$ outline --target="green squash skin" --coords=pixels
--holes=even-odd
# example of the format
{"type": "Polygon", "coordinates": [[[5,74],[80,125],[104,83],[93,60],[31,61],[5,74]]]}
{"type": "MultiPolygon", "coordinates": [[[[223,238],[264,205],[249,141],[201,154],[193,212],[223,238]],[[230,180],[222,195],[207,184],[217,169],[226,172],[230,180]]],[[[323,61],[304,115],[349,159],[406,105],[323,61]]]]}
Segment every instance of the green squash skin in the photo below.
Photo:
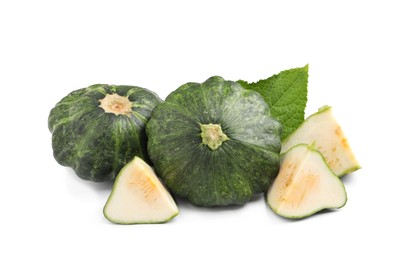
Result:
{"type": "Polygon", "coordinates": [[[156,94],[146,89],[133,86],[119,86],[99,84],[74,91],[62,99],[50,112],[48,120],[48,126],[52,136],[52,146],[55,158],[59,164],[73,168],[76,174],[82,179],[100,182],[114,179],[123,166],[135,156],[139,156],[149,163],[151,162],[147,153],[147,139],[145,131],[145,126],[155,106],[162,101],[156,94]],[[128,97],[133,104],[131,116],[107,113],[100,106],[100,99],[104,98],[106,94],[115,94],[128,97]]]}
{"type": "Polygon", "coordinates": [[[207,207],[237,204],[242,204],[248,201],[256,194],[264,192],[268,189],[278,172],[279,166],[279,155],[281,147],[280,136],[283,130],[280,122],[270,116],[269,107],[261,96],[257,92],[244,89],[237,83],[215,76],[202,83],[188,83],[180,87],[169,95],[164,103],[159,104],[154,110],[146,128],[148,136],[148,151],[157,173],[173,194],[186,198],[195,205],[207,207]],[[206,145],[202,144],[200,124],[210,124],[219,124],[229,140],[224,141],[218,149],[212,150],[206,145]]]}

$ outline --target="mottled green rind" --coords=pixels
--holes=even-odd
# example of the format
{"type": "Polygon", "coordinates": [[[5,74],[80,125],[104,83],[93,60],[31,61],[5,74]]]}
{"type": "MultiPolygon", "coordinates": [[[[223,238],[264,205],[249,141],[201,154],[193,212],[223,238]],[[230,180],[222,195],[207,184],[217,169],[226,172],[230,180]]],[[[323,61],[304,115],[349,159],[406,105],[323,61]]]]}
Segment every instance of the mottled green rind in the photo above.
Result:
{"type": "Polygon", "coordinates": [[[276,175],[279,167],[279,154],[281,146],[280,137],[282,130],[281,124],[270,115],[269,107],[264,100],[257,92],[244,89],[237,83],[215,76],[202,83],[188,83],[180,87],[169,95],[164,103],[159,104],[155,109],[146,128],[148,136],[148,152],[157,172],[173,194],[187,198],[193,204],[206,207],[245,203],[251,199],[254,194],[266,191],[276,175]],[[206,145],[202,144],[200,124],[210,124],[219,124],[229,139],[222,143],[218,149],[212,150],[206,145]]]}
{"type": "Polygon", "coordinates": [[[123,166],[135,156],[139,156],[146,161],[150,162],[147,152],[145,127],[153,108],[162,101],[155,93],[143,88],[132,86],[118,86],[102,84],[92,85],[92,86],[74,91],[62,99],[50,112],[48,120],[48,126],[52,136],[52,145],[55,159],[62,165],[71,167],[80,178],[97,182],[110,180],[114,179],[123,166]],[[104,98],[106,94],[114,93],[123,96],[127,96],[133,104],[131,116],[107,113],[101,108],[99,100],[104,98]]]}
{"type": "Polygon", "coordinates": [[[271,115],[280,121],[283,126],[282,140],[283,140],[296,129],[304,120],[304,113],[307,101],[308,68],[308,64],[306,66],[283,71],[268,78],[257,82],[251,83],[241,80],[238,81],[244,88],[254,90],[260,93],[271,108],[271,115]]]}

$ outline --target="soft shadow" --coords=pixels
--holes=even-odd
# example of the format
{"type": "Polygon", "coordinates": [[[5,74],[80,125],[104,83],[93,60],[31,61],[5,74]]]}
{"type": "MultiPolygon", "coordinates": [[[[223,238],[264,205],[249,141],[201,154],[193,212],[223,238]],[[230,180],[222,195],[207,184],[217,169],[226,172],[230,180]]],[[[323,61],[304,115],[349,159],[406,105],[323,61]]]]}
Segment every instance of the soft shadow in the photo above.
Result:
{"type": "Polygon", "coordinates": [[[175,197],[175,199],[180,209],[190,209],[194,211],[207,212],[221,212],[234,211],[238,210],[242,208],[247,204],[253,202],[263,199],[263,194],[258,194],[253,197],[249,202],[242,204],[236,204],[224,206],[218,206],[206,207],[194,205],[187,200],[187,199],[179,197],[175,197]]]}
{"type": "Polygon", "coordinates": [[[84,180],[77,176],[73,169],[68,167],[66,167],[66,171],[68,180],[69,186],[73,186],[71,185],[74,184],[78,186],[82,186],[87,187],[92,190],[96,192],[98,194],[102,194],[104,193],[109,194],[109,193],[112,189],[114,182],[114,180],[110,181],[100,182],[95,182],[87,180],[84,180]]]}
{"type": "Polygon", "coordinates": [[[269,210],[269,214],[275,215],[273,216],[275,217],[281,219],[279,220],[285,223],[295,223],[300,222],[314,218],[317,218],[321,216],[329,213],[333,213],[339,211],[336,209],[324,209],[320,211],[315,213],[312,215],[302,218],[287,218],[279,215],[275,213],[271,210],[269,210]]]}
{"type": "Polygon", "coordinates": [[[341,181],[345,184],[351,184],[355,183],[355,174],[356,176],[355,172],[351,172],[353,173],[349,173],[341,177],[340,176],[341,181]]]}

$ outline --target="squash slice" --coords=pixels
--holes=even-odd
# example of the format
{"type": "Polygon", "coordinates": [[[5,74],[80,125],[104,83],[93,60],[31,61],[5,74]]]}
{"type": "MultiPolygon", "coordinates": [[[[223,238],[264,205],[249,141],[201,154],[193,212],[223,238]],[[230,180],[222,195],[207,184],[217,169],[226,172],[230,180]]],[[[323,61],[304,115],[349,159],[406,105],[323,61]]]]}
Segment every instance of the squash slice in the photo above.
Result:
{"type": "Polygon", "coordinates": [[[173,198],[160,181],[151,167],[138,157],[135,157],[132,161],[127,164],[120,172],[115,181],[112,192],[103,210],[105,218],[114,223],[123,224],[158,223],[163,223],[170,220],[180,213],[173,198]]]}
{"type": "Polygon", "coordinates": [[[316,113],[307,118],[302,125],[283,141],[281,153],[284,153],[296,145],[301,144],[310,144],[315,143],[316,149],[322,153],[327,163],[333,172],[339,177],[361,168],[353,153],[348,141],[341,128],[341,127],[334,117],[330,106],[324,106],[316,113]]]}
{"type": "Polygon", "coordinates": [[[324,209],[339,208],[343,207],[347,200],[346,192],[343,184],[339,178],[333,173],[326,163],[322,155],[311,146],[302,144],[296,146],[291,149],[281,157],[281,167],[277,177],[271,186],[267,194],[267,203],[274,212],[279,215],[288,218],[304,218],[324,209]]]}

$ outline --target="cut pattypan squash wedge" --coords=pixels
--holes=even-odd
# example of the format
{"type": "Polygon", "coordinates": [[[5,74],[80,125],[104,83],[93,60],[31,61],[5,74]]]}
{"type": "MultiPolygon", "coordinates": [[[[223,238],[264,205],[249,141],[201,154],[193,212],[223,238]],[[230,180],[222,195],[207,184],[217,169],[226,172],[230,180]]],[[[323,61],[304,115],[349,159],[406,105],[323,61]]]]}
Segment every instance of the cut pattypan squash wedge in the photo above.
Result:
{"type": "Polygon", "coordinates": [[[170,220],[180,213],[174,200],[155,174],[152,168],[141,159],[136,157],[124,167],[116,178],[112,192],[103,210],[105,217],[111,222],[119,224],[163,223],[170,220]]]}

